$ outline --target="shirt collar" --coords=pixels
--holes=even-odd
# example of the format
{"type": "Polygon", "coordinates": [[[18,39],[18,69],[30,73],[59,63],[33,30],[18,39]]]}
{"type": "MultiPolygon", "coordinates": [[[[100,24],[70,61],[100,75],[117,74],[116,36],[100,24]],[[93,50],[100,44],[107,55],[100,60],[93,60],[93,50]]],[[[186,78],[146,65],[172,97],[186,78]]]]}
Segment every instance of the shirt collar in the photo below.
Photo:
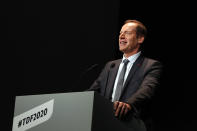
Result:
{"type": "Polygon", "coordinates": [[[132,65],[139,56],[140,56],[141,52],[140,50],[139,52],[127,58],[123,55],[122,61],[122,63],[124,59],[128,59],[130,64],[131,63],[132,63],[132,65]]]}

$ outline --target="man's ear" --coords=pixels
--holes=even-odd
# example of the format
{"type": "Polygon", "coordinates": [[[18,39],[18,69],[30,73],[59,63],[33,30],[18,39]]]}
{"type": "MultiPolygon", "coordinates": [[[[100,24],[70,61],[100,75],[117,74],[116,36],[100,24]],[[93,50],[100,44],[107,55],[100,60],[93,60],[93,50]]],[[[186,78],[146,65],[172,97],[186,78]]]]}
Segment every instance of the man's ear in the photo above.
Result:
{"type": "Polygon", "coordinates": [[[138,36],[138,43],[140,43],[140,44],[144,42],[144,36],[140,36],[139,38],[138,36]]]}

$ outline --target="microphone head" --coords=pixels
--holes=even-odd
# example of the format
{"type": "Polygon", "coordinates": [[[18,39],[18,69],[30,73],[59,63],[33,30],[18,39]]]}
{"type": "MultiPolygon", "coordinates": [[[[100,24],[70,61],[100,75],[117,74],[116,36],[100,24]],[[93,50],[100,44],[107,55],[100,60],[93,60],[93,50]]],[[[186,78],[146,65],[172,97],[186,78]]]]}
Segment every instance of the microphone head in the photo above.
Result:
{"type": "Polygon", "coordinates": [[[110,68],[114,68],[115,67],[115,63],[112,63],[110,66],[110,68]]]}

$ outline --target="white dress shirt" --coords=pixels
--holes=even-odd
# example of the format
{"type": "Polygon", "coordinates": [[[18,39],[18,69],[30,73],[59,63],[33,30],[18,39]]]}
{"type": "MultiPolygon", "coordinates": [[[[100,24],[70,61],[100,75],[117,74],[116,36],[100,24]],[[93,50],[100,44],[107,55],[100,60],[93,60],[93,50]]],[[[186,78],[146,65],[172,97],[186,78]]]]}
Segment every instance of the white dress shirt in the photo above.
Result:
{"type": "MultiPolygon", "coordinates": [[[[125,73],[123,85],[124,85],[125,82],[129,73],[131,68],[132,68],[133,64],[140,55],[141,53],[141,51],[127,58],[129,61],[127,65],[126,72],[125,73]]],[[[124,55],[123,56],[122,61],[119,66],[118,72],[116,77],[113,90],[112,97],[112,103],[113,101],[114,98],[117,85],[120,73],[122,69],[124,64],[123,61],[125,59],[126,59],[124,55]]]]}

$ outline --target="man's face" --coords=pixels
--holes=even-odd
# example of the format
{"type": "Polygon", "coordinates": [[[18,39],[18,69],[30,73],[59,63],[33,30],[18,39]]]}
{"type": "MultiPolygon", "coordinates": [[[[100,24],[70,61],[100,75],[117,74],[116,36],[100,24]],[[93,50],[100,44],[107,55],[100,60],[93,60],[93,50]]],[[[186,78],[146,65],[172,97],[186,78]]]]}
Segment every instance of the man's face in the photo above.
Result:
{"type": "Polygon", "coordinates": [[[138,51],[138,50],[140,46],[140,45],[143,41],[142,42],[140,41],[139,40],[136,34],[136,28],[137,24],[135,23],[128,23],[124,25],[123,25],[120,32],[119,39],[119,50],[126,54],[128,53],[132,53],[133,52],[138,51]]]}

